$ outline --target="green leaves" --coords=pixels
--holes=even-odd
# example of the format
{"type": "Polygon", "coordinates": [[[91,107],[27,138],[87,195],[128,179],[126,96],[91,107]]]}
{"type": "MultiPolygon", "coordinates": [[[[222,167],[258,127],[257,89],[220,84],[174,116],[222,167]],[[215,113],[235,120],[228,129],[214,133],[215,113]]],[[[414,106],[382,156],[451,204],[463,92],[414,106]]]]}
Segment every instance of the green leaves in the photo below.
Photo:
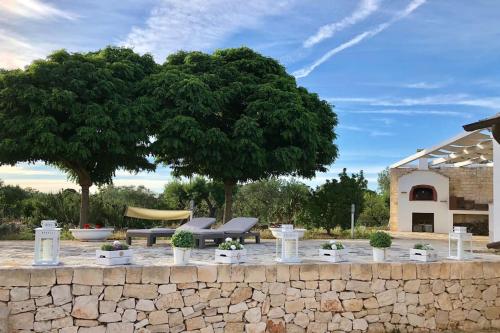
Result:
{"type": "Polygon", "coordinates": [[[345,168],[339,175],[339,180],[335,179],[331,180],[320,186],[313,192],[312,198],[309,204],[309,210],[310,218],[314,226],[323,228],[329,231],[338,226],[345,229],[350,228],[351,218],[351,204],[356,204],[355,218],[358,217],[363,208],[364,202],[364,193],[367,187],[367,183],[362,171],[358,174],[348,175],[345,168]]]}
{"type": "Polygon", "coordinates": [[[114,48],[110,47],[97,52],[71,54],[63,50],[55,52],[46,59],[36,61],[25,70],[8,71],[0,75],[0,119],[9,119],[0,123],[0,163],[15,163],[25,161],[42,160],[54,165],[60,166],[65,170],[73,170],[76,175],[89,175],[91,183],[102,184],[110,182],[115,170],[119,168],[136,170],[136,164],[151,170],[155,167],[146,160],[149,131],[148,112],[140,112],[138,88],[140,82],[155,71],[157,66],[150,56],[140,56],[128,49],[114,48]]]}
{"type": "Polygon", "coordinates": [[[174,172],[178,175],[189,176],[193,173],[201,174],[220,181],[240,182],[281,175],[298,175],[310,177],[319,169],[332,163],[338,153],[333,141],[335,137],[333,129],[336,124],[336,118],[328,103],[320,101],[317,96],[297,87],[294,78],[286,73],[285,69],[275,60],[263,56],[247,48],[220,50],[211,55],[196,52],[182,52],[169,56],[161,70],[149,83],[149,90],[158,101],[159,125],[156,134],[157,140],[152,147],[159,161],[166,163],[173,162],[174,172]]]}

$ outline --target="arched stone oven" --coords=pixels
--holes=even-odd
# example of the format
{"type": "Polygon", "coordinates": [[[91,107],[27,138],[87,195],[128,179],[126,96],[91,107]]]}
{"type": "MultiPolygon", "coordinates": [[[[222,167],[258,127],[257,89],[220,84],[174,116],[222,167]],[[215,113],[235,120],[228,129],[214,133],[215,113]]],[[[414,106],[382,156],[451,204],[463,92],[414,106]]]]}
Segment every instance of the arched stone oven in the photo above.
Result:
{"type": "Polygon", "coordinates": [[[416,185],[411,188],[409,195],[409,200],[412,201],[437,201],[437,193],[435,187],[430,185],[416,185]]]}

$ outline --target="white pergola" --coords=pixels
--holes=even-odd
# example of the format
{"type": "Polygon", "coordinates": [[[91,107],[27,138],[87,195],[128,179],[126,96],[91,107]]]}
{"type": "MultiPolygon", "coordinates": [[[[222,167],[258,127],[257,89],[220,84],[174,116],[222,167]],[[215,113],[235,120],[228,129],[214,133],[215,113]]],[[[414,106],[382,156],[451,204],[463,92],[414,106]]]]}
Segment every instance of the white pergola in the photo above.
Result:
{"type": "Polygon", "coordinates": [[[500,162],[494,164],[494,161],[500,161],[500,144],[493,138],[489,129],[479,129],[468,132],[464,132],[437,145],[420,151],[390,166],[392,168],[406,168],[417,167],[421,169],[451,167],[467,167],[488,166],[493,167],[493,200],[492,209],[490,213],[489,233],[491,241],[497,242],[500,241],[500,204],[496,205],[493,203],[497,202],[500,203],[500,162]]]}
{"type": "Polygon", "coordinates": [[[492,166],[493,162],[493,140],[490,133],[484,130],[477,130],[472,132],[465,132],[456,136],[437,145],[420,151],[392,165],[391,168],[412,167],[411,163],[417,161],[429,163],[424,168],[441,167],[462,167],[482,164],[486,164],[492,166]]]}

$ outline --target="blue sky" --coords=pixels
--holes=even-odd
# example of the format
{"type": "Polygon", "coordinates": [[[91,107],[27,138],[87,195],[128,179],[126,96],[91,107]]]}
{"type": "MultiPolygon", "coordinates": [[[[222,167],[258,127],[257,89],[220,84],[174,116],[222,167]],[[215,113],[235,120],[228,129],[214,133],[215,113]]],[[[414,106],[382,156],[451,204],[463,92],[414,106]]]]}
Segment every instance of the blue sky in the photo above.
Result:
{"type": "MultiPolygon", "coordinates": [[[[331,0],[305,1],[283,0],[266,1],[214,0],[115,0],[65,1],[31,0],[0,1],[0,67],[11,68],[22,67],[34,59],[44,57],[53,50],[63,48],[73,51],[95,50],[111,44],[133,47],[137,52],[153,54],[157,62],[162,62],[168,54],[180,49],[210,52],[217,48],[249,46],[266,55],[275,57],[297,77],[298,83],[333,103],[340,122],[337,130],[340,155],[328,172],[306,182],[313,186],[335,176],[344,166],[351,172],[364,170],[372,188],[376,188],[376,175],[383,168],[421,148],[432,145],[460,132],[463,124],[500,112],[500,24],[498,20],[500,0],[331,0]]],[[[72,186],[61,172],[41,164],[0,167],[0,178],[7,183],[53,191],[72,186]]],[[[115,180],[116,185],[144,185],[158,192],[170,177],[169,168],[161,168],[154,174],[131,175],[119,171],[115,180]]]]}

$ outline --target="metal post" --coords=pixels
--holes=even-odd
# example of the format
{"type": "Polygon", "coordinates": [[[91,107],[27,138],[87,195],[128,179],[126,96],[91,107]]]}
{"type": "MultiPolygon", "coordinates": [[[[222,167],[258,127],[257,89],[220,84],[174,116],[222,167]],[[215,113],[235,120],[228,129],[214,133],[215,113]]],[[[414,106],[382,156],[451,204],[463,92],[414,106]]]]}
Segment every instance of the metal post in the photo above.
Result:
{"type": "Polygon", "coordinates": [[[351,207],[351,238],[354,239],[354,224],[355,208],[355,204],[352,204],[351,207]]]}

